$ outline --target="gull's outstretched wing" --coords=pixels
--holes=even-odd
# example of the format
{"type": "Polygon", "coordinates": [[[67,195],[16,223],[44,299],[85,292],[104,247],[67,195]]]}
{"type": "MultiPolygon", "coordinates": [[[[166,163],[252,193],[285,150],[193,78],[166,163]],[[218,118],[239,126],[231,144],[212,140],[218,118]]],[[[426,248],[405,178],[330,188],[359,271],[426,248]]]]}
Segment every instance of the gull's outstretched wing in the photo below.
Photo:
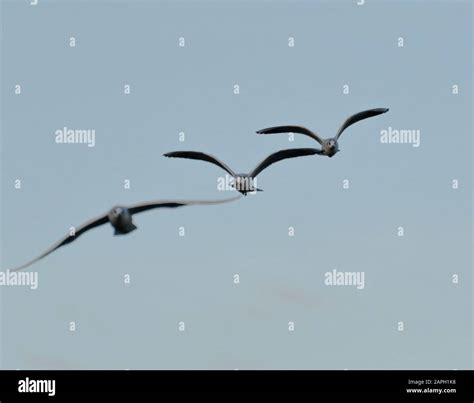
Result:
{"type": "Polygon", "coordinates": [[[295,126],[290,125],[286,126],[279,126],[262,129],[255,133],[261,134],[265,134],[286,133],[298,133],[303,134],[312,138],[322,145],[323,144],[323,140],[319,135],[304,127],[300,126],[295,126]]]}
{"type": "Polygon", "coordinates": [[[101,216],[94,219],[90,220],[79,227],[75,229],[75,235],[67,235],[66,237],[59,241],[39,256],[32,260],[10,271],[18,271],[23,269],[38,261],[51,253],[60,247],[72,242],[78,237],[87,231],[91,229],[109,222],[108,214],[106,214],[101,216]]]}
{"type": "Polygon", "coordinates": [[[386,113],[389,109],[387,108],[375,108],[377,109],[372,109],[363,111],[355,114],[346,119],[342,125],[337,132],[337,133],[335,137],[338,139],[344,130],[351,125],[361,120],[376,116],[380,114],[386,113]]]}
{"type": "Polygon", "coordinates": [[[146,202],[138,204],[128,207],[129,213],[134,214],[153,209],[158,208],[175,208],[183,206],[196,205],[213,205],[226,203],[234,201],[241,198],[240,194],[239,196],[220,200],[159,200],[146,202]]]}
{"type": "Polygon", "coordinates": [[[164,154],[164,156],[172,158],[183,158],[199,160],[206,161],[216,165],[227,171],[230,175],[235,177],[236,175],[228,166],[218,159],[212,155],[201,152],[189,151],[175,151],[177,152],[172,152],[164,154]]]}
{"type": "Polygon", "coordinates": [[[311,155],[320,154],[321,150],[316,149],[312,148],[298,148],[296,149],[289,149],[281,150],[270,155],[257,165],[258,166],[248,175],[253,178],[256,177],[259,173],[272,164],[285,159],[311,155]]]}

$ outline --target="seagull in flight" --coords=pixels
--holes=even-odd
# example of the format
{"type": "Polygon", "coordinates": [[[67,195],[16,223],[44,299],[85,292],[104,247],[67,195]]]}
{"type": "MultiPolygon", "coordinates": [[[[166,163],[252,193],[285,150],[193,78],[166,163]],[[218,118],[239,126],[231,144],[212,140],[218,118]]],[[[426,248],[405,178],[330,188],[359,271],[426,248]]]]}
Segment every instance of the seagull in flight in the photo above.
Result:
{"type": "Polygon", "coordinates": [[[378,108],[374,109],[366,110],[355,114],[346,119],[333,138],[324,139],[314,132],[302,126],[291,126],[293,125],[270,127],[258,131],[255,133],[262,134],[287,133],[300,133],[310,137],[317,141],[321,145],[321,149],[316,152],[320,155],[325,155],[329,157],[332,157],[339,151],[338,140],[344,130],[348,127],[361,120],[376,116],[385,113],[390,109],[387,108],[378,108]]]}
{"type": "Polygon", "coordinates": [[[234,178],[234,181],[232,185],[235,189],[245,196],[251,192],[258,191],[262,191],[262,189],[255,188],[254,179],[259,173],[272,164],[285,159],[317,154],[318,150],[311,148],[299,148],[297,149],[289,149],[281,150],[270,155],[259,163],[253,171],[247,174],[243,173],[236,173],[227,165],[212,155],[201,152],[191,151],[177,151],[164,154],[164,156],[171,158],[183,158],[206,161],[222,168],[234,178]]]}
{"type": "Polygon", "coordinates": [[[242,196],[235,197],[226,199],[209,201],[203,200],[198,200],[194,201],[190,200],[159,200],[146,202],[129,206],[114,206],[111,210],[100,216],[92,219],[71,231],[68,235],[52,246],[39,256],[28,262],[10,271],[19,271],[29,266],[50,254],[59,248],[72,242],[81,235],[90,230],[103,224],[110,223],[114,229],[114,235],[122,235],[127,234],[137,229],[133,222],[132,215],[156,208],[175,208],[183,206],[196,205],[210,205],[221,204],[233,201],[238,199],[242,196]]]}

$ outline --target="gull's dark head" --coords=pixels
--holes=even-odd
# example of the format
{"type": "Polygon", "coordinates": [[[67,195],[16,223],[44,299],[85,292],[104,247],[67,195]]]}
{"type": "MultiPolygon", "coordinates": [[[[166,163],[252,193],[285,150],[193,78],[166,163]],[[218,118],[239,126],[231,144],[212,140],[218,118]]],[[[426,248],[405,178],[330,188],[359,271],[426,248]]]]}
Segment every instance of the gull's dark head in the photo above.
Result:
{"type": "Polygon", "coordinates": [[[129,211],[126,207],[118,206],[114,206],[110,211],[108,215],[109,220],[112,225],[115,229],[115,235],[121,234],[125,234],[133,231],[137,227],[133,224],[132,217],[129,211]]]}
{"type": "Polygon", "coordinates": [[[332,149],[336,149],[337,147],[337,141],[334,139],[332,138],[328,140],[327,143],[328,148],[332,149]]]}
{"type": "Polygon", "coordinates": [[[334,138],[328,138],[324,143],[323,148],[325,151],[326,155],[327,155],[330,157],[334,156],[339,150],[337,140],[334,138]]]}
{"type": "Polygon", "coordinates": [[[129,211],[125,208],[121,206],[115,206],[109,211],[108,216],[110,222],[114,227],[119,224],[123,220],[125,215],[127,215],[126,212],[129,211]]]}
{"type": "Polygon", "coordinates": [[[116,206],[110,211],[110,215],[114,217],[118,217],[123,213],[124,209],[122,207],[116,206]]]}
{"type": "Polygon", "coordinates": [[[244,195],[255,191],[254,179],[248,174],[238,174],[234,179],[233,187],[239,192],[244,195]]]}

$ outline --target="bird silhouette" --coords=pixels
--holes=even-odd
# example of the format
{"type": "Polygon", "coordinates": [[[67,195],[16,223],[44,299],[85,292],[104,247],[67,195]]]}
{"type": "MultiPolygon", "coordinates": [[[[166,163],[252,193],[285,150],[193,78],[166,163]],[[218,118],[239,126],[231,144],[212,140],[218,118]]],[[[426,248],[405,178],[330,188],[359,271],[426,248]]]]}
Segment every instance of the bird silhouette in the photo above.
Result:
{"type": "Polygon", "coordinates": [[[251,192],[258,191],[262,191],[262,189],[255,188],[254,179],[259,173],[272,164],[285,159],[317,154],[318,150],[310,148],[299,148],[297,149],[291,149],[281,150],[270,155],[260,162],[254,170],[247,174],[243,173],[236,173],[227,165],[212,155],[201,152],[191,151],[177,151],[164,154],[164,156],[171,158],[182,158],[206,161],[220,167],[230,174],[234,179],[232,186],[238,191],[244,195],[251,192]]]}
{"type": "Polygon", "coordinates": [[[114,229],[114,235],[122,235],[127,234],[137,229],[133,222],[132,215],[156,208],[174,208],[191,205],[211,205],[227,203],[239,199],[241,196],[219,200],[159,200],[146,202],[129,206],[116,206],[106,213],[101,215],[86,222],[77,228],[73,228],[68,235],[52,246],[39,256],[28,262],[10,271],[19,271],[29,266],[45,257],[60,247],[71,243],[81,235],[90,230],[103,224],[110,223],[114,229]]]}
{"type": "Polygon", "coordinates": [[[375,109],[366,110],[355,114],[346,119],[339,129],[334,137],[330,138],[324,139],[314,132],[304,127],[291,125],[279,126],[271,127],[259,130],[255,133],[262,134],[287,133],[299,133],[310,137],[317,141],[321,146],[321,150],[317,150],[317,154],[321,155],[325,155],[332,158],[339,150],[338,140],[344,130],[348,127],[361,120],[376,116],[385,113],[390,109],[386,108],[377,108],[375,109]]]}

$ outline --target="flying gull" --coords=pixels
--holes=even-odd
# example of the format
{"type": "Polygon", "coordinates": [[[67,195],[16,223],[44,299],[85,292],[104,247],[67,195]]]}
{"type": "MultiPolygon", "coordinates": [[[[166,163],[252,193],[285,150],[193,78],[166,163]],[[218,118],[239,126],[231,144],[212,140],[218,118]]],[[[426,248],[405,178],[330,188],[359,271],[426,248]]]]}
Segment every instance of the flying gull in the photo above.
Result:
{"type": "Polygon", "coordinates": [[[191,201],[193,200],[159,200],[146,202],[129,206],[115,206],[108,212],[98,217],[92,219],[71,231],[70,234],[65,237],[36,258],[12,270],[13,271],[18,271],[27,267],[45,257],[60,247],[70,243],[89,230],[104,224],[110,223],[114,229],[114,235],[122,235],[127,234],[137,229],[133,222],[132,215],[156,208],[174,208],[191,205],[212,205],[226,203],[239,199],[241,196],[231,198],[211,201],[202,200],[191,201]]]}
{"type": "Polygon", "coordinates": [[[279,126],[267,128],[257,131],[258,134],[290,133],[300,133],[308,136],[314,139],[321,145],[321,149],[316,151],[320,155],[325,155],[332,158],[339,150],[338,144],[338,140],[344,130],[348,127],[361,120],[376,116],[385,113],[390,109],[386,108],[377,108],[375,109],[366,110],[355,114],[346,119],[333,138],[324,139],[314,132],[302,126],[294,126],[290,125],[284,126],[279,126]]]}
{"type": "Polygon", "coordinates": [[[272,164],[285,159],[317,154],[318,150],[311,148],[300,148],[298,149],[291,149],[281,150],[270,155],[259,163],[255,169],[248,174],[241,173],[237,174],[227,165],[212,155],[201,152],[189,151],[177,151],[164,154],[164,156],[172,158],[185,158],[206,161],[220,167],[230,174],[234,178],[234,182],[232,185],[235,189],[244,195],[250,192],[259,191],[263,190],[254,187],[254,178],[266,168],[272,164]]]}

